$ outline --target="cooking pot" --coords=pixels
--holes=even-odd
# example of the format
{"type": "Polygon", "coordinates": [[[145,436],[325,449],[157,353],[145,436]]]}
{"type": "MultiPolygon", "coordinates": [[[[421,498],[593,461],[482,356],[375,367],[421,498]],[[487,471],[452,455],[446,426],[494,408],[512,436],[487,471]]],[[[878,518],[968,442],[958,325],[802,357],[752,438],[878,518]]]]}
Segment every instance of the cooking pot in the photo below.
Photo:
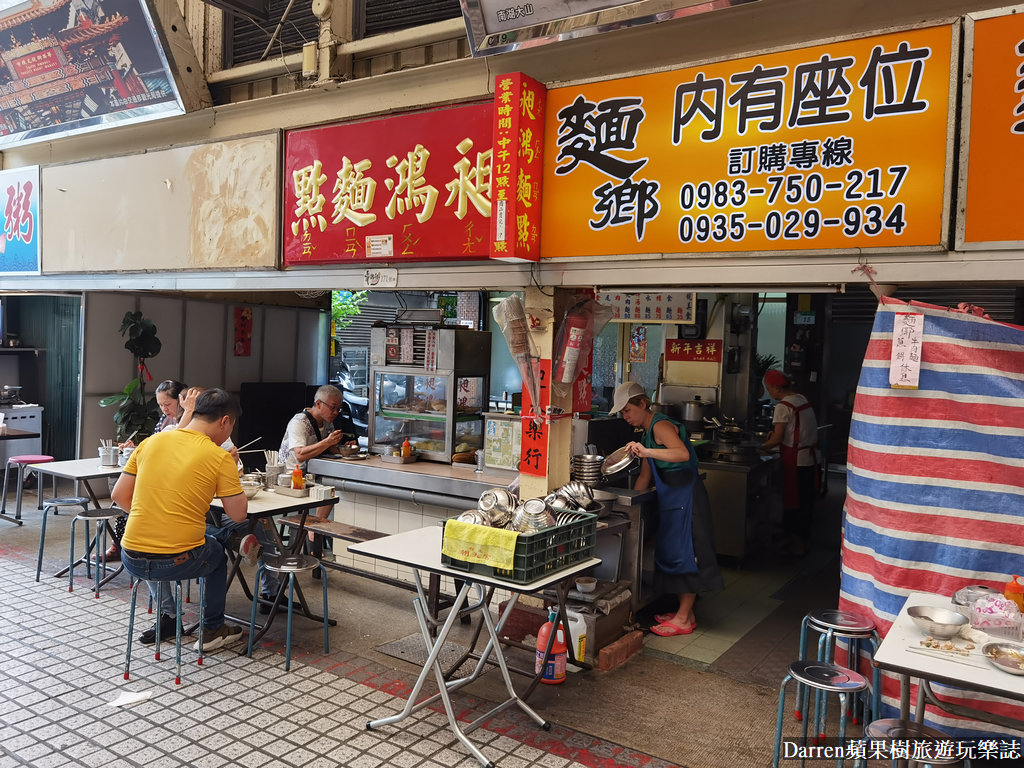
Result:
{"type": "Polygon", "coordinates": [[[715,407],[714,403],[703,401],[699,396],[695,396],[693,400],[683,402],[679,405],[680,411],[680,420],[684,422],[701,422],[706,418],[710,418],[714,415],[715,407]]]}

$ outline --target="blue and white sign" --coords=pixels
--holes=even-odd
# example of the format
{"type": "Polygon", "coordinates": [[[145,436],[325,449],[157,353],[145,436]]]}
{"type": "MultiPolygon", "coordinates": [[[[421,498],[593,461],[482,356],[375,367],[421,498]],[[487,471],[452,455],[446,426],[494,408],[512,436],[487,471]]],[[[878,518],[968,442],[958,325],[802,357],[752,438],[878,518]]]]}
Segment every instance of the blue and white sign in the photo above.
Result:
{"type": "Polygon", "coordinates": [[[0,171],[0,198],[3,208],[3,223],[0,235],[0,274],[38,274],[40,270],[40,260],[39,181],[40,177],[38,165],[16,169],[0,171]]]}

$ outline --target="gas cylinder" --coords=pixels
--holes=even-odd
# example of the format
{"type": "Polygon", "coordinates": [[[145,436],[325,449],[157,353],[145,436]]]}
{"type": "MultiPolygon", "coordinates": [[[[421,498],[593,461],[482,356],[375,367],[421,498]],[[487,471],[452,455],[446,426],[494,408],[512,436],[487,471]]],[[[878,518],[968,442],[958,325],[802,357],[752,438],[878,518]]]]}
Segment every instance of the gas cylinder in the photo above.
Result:
{"type": "Polygon", "coordinates": [[[539,629],[536,644],[536,653],[535,672],[540,672],[545,650],[550,636],[554,632],[555,636],[547,663],[544,667],[541,682],[547,684],[559,684],[565,681],[566,675],[567,649],[565,638],[565,630],[560,624],[555,631],[556,611],[550,611],[549,620],[539,629]]]}

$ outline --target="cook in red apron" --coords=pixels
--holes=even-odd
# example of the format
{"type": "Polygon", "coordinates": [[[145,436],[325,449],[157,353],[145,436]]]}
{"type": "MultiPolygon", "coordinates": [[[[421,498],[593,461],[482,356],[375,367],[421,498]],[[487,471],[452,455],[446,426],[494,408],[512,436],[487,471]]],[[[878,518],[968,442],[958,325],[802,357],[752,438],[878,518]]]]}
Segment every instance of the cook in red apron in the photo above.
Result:
{"type": "Polygon", "coordinates": [[[817,471],[813,461],[808,465],[801,466],[799,460],[800,450],[809,450],[814,458],[816,439],[816,422],[810,402],[794,403],[786,399],[795,396],[791,381],[780,371],[772,369],[765,376],[765,387],[771,397],[779,402],[777,408],[789,409],[790,415],[788,420],[775,422],[773,431],[761,448],[767,450],[778,446],[782,468],[783,484],[783,529],[787,539],[786,543],[792,554],[800,555],[804,553],[810,540],[817,471]],[[815,439],[801,449],[801,441],[812,428],[815,439]],[[789,445],[785,440],[787,423],[793,423],[793,438],[789,445]]]}

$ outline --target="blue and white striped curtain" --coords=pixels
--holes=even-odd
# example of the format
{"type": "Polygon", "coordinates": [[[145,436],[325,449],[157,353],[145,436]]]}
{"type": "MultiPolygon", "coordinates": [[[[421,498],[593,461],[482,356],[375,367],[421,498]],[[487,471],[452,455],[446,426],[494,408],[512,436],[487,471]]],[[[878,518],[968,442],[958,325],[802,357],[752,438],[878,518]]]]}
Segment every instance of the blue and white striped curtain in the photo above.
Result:
{"type": "MultiPolygon", "coordinates": [[[[999,588],[1014,574],[1024,575],[1024,328],[998,323],[969,313],[887,299],[878,308],[858,385],[850,433],[840,606],[873,617],[882,634],[888,629],[911,592],[922,591],[950,595],[968,584],[983,584],[999,588]],[[910,311],[924,315],[919,389],[894,389],[888,383],[895,314],[910,311]]],[[[942,698],[1024,720],[1024,705],[935,685],[936,693],[942,698]]],[[[967,738],[1007,731],[974,721],[960,719],[929,707],[926,721],[952,735],[967,738]]],[[[882,687],[885,716],[898,716],[899,680],[886,675],[882,687]]]]}

